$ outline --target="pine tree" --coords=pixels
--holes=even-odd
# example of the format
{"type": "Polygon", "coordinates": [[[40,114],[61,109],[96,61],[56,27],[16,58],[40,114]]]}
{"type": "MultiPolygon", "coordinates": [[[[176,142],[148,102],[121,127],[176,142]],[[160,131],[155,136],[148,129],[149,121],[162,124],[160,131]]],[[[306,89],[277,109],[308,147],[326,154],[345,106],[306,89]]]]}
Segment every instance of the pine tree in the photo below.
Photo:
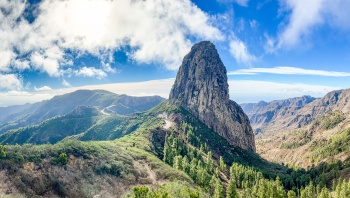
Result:
{"type": "Polygon", "coordinates": [[[195,158],[193,158],[190,165],[190,175],[193,180],[196,181],[197,171],[197,159],[195,158]]]}
{"type": "Polygon", "coordinates": [[[5,150],[4,145],[3,147],[0,143],[0,159],[2,159],[6,157],[7,155],[7,154],[5,150]]]}
{"type": "Polygon", "coordinates": [[[207,167],[206,167],[209,173],[213,173],[214,169],[214,163],[212,157],[212,153],[210,150],[207,155],[207,164],[206,162],[207,167]]]}
{"type": "Polygon", "coordinates": [[[214,192],[213,198],[224,198],[224,190],[222,185],[220,181],[217,181],[216,184],[214,192]]]}
{"type": "Polygon", "coordinates": [[[238,198],[237,188],[236,187],[236,183],[234,179],[230,179],[229,184],[226,191],[226,197],[229,198],[238,198]]]}
{"type": "Polygon", "coordinates": [[[319,195],[318,194],[318,198],[331,198],[332,197],[327,188],[325,187],[323,187],[319,195]]]}
{"type": "Polygon", "coordinates": [[[224,161],[222,156],[220,156],[220,170],[223,172],[227,171],[226,170],[226,165],[224,161]]]}
{"type": "Polygon", "coordinates": [[[289,198],[297,198],[296,194],[293,190],[289,190],[291,191],[288,191],[287,196],[289,198]]]}
{"type": "Polygon", "coordinates": [[[184,156],[182,160],[182,169],[185,173],[189,175],[190,173],[190,166],[187,156],[184,156]]]}
{"type": "Polygon", "coordinates": [[[182,156],[178,155],[177,157],[176,155],[173,161],[173,167],[178,170],[183,170],[182,163],[182,156]]]}
{"type": "Polygon", "coordinates": [[[174,156],[172,146],[173,138],[172,134],[170,135],[167,134],[165,138],[164,149],[163,151],[164,155],[163,161],[172,166],[173,164],[173,159],[175,155],[174,156]]]}

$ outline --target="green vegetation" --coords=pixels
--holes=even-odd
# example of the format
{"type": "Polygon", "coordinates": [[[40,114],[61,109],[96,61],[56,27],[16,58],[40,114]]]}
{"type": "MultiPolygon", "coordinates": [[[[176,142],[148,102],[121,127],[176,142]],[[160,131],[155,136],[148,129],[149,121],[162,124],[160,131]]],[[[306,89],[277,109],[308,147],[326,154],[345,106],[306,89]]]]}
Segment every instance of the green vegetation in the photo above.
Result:
{"type": "MultiPolygon", "coordinates": [[[[50,192],[59,196],[91,197],[105,188],[114,188],[119,185],[117,189],[124,189],[123,193],[127,197],[214,197],[218,198],[229,197],[257,197],[261,198],[270,197],[329,197],[331,192],[339,197],[347,197],[349,182],[339,180],[340,172],[350,167],[350,163],[335,162],[314,167],[307,171],[303,169],[294,170],[287,167],[268,162],[254,153],[229,145],[227,141],[207,127],[183,108],[163,103],[147,112],[137,114],[133,117],[117,116],[98,116],[93,125],[83,132],[73,136],[69,136],[53,145],[49,144],[35,145],[26,144],[0,146],[0,168],[13,178],[13,183],[19,191],[29,197],[42,196],[50,192]],[[176,126],[169,129],[163,129],[164,120],[156,117],[163,112],[165,117],[174,116],[177,122],[176,126]],[[78,188],[69,188],[76,183],[82,186],[78,188]],[[90,140],[111,140],[115,141],[87,141],[90,140]]],[[[346,142],[350,131],[344,131],[338,135],[345,135],[334,140],[334,145],[340,145],[339,141],[344,141],[344,150],[348,148],[346,142]]],[[[63,117],[58,117],[46,122],[50,122],[63,117]]],[[[329,151],[333,148],[330,143],[329,151]]]]}
{"type": "Polygon", "coordinates": [[[4,145],[3,147],[0,143],[0,159],[6,158],[7,154],[5,150],[4,145]]]}
{"type": "Polygon", "coordinates": [[[170,198],[168,197],[195,198],[206,197],[205,193],[203,193],[200,189],[196,189],[186,186],[186,183],[180,181],[176,181],[174,182],[170,182],[155,188],[150,188],[146,186],[138,186],[134,187],[133,191],[134,191],[131,195],[127,195],[126,197],[139,198],[170,198]]]}
{"type": "Polygon", "coordinates": [[[328,140],[318,141],[314,141],[311,147],[311,154],[312,158],[316,163],[328,157],[334,156],[340,153],[345,152],[350,150],[350,128],[348,128],[333,136],[328,140]]]}
{"type": "Polygon", "coordinates": [[[337,125],[346,119],[346,115],[342,112],[338,110],[334,111],[332,111],[328,112],[320,117],[320,118],[315,121],[315,125],[321,125],[321,127],[323,130],[327,130],[335,128],[337,125]]]}

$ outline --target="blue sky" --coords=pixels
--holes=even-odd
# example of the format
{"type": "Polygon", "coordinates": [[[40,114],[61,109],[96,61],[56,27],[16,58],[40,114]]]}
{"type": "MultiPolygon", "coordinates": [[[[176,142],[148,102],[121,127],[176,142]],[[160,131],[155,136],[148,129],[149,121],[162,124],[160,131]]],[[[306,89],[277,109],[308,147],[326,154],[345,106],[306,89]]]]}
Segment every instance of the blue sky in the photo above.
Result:
{"type": "Polygon", "coordinates": [[[92,89],[98,88],[133,95],[150,95],[155,94],[167,97],[183,57],[190,49],[193,44],[202,40],[210,40],[215,44],[224,63],[227,68],[231,98],[239,103],[288,98],[303,95],[321,96],[334,89],[350,88],[350,12],[350,1],[342,0],[327,1],[319,0],[282,0],[278,1],[268,0],[263,1],[243,0],[174,0],[170,1],[160,0],[134,1],[129,0],[99,1],[72,0],[68,1],[16,1],[0,0],[0,106],[4,106],[38,101],[81,88],[92,89]]]}

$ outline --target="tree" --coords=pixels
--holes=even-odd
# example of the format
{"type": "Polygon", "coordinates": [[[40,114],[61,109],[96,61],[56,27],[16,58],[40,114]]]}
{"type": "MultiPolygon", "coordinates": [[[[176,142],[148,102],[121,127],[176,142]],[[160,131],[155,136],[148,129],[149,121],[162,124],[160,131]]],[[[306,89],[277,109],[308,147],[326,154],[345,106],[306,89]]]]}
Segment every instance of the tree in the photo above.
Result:
{"type": "Polygon", "coordinates": [[[224,198],[224,190],[222,185],[221,182],[218,181],[215,188],[213,198],[224,198]]]}
{"type": "Polygon", "coordinates": [[[0,159],[6,158],[7,154],[5,150],[4,145],[3,147],[0,143],[0,159]]]}
{"type": "Polygon", "coordinates": [[[206,162],[208,172],[211,173],[213,173],[214,169],[214,163],[212,157],[212,153],[210,150],[207,155],[207,164],[206,162]]]}
{"type": "Polygon", "coordinates": [[[226,197],[229,198],[238,198],[237,188],[236,187],[236,183],[234,179],[230,179],[229,184],[226,191],[226,197]]]}
{"type": "Polygon", "coordinates": [[[318,194],[318,198],[331,198],[332,197],[327,188],[325,187],[323,187],[319,195],[318,194]]]}
{"type": "Polygon", "coordinates": [[[289,198],[297,198],[296,194],[293,190],[289,190],[291,191],[288,191],[287,196],[289,198]]]}
{"type": "Polygon", "coordinates": [[[190,165],[190,175],[193,180],[196,181],[197,171],[197,159],[195,158],[193,158],[190,165]]]}
{"type": "Polygon", "coordinates": [[[185,173],[189,175],[190,173],[190,165],[188,159],[187,155],[186,157],[185,155],[182,160],[182,169],[185,173]]]}
{"type": "Polygon", "coordinates": [[[222,156],[220,156],[220,170],[223,172],[227,171],[226,170],[226,165],[224,161],[222,156]]]}
{"type": "Polygon", "coordinates": [[[134,197],[137,198],[143,198],[147,197],[147,196],[149,192],[149,188],[146,186],[138,186],[134,187],[134,197]]]}
{"type": "Polygon", "coordinates": [[[175,157],[173,161],[173,167],[178,170],[183,170],[182,163],[182,156],[179,155],[175,157]]]}
{"type": "Polygon", "coordinates": [[[66,153],[64,152],[63,152],[59,155],[58,160],[58,164],[62,165],[66,165],[68,161],[68,157],[66,153]]]}
{"type": "Polygon", "coordinates": [[[173,139],[174,139],[172,135],[168,136],[169,135],[166,135],[165,140],[163,154],[164,152],[164,156],[163,161],[172,166],[173,164],[173,159],[175,155],[173,154],[172,145],[173,139]]]}

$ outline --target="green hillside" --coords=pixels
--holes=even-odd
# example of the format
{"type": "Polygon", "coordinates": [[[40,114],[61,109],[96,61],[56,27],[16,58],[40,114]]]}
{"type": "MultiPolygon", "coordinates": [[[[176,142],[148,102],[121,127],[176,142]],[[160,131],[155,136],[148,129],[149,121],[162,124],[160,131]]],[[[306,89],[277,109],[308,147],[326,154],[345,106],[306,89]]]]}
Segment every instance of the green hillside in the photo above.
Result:
{"type": "Polygon", "coordinates": [[[69,113],[79,106],[95,106],[102,112],[107,115],[111,114],[126,115],[130,115],[134,113],[146,111],[163,101],[164,99],[158,96],[135,97],[124,95],[119,95],[103,90],[79,90],[74,92],[62,95],[56,96],[49,100],[30,105],[22,106],[16,108],[12,107],[8,107],[0,109],[0,112],[4,112],[8,111],[5,116],[2,116],[0,127],[0,134],[12,129],[29,126],[34,124],[38,124],[50,118],[58,116],[63,116],[69,113]]]}
{"type": "MultiPolygon", "coordinates": [[[[338,189],[339,193],[349,193],[341,187],[349,184],[336,180],[340,176],[339,172],[335,175],[331,170],[335,168],[340,171],[348,165],[336,163],[313,168],[308,171],[301,169],[296,170],[266,161],[254,153],[236,147],[230,146],[226,140],[209,129],[197,119],[181,107],[168,105],[167,100],[149,111],[134,116],[119,120],[112,116],[102,116],[85,132],[78,135],[67,136],[66,139],[54,144],[33,145],[27,144],[21,145],[6,145],[0,149],[4,151],[0,160],[1,173],[5,173],[6,183],[16,189],[9,194],[33,197],[37,196],[50,197],[54,196],[67,197],[91,197],[98,195],[105,197],[170,197],[222,197],[227,194],[243,197],[276,197],[291,197],[294,193],[307,194],[313,192],[319,197],[324,194],[329,195],[329,189],[338,189]],[[89,141],[96,140],[111,139],[116,137],[114,141],[89,141]],[[171,126],[167,129],[166,122],[170,122],[171,126]]],[[[91,113],[91,117],[97,114],[91,108],[87,108],[91,113]]],[[[35,140],[35,136],[29,140],[35,140]]]]}

